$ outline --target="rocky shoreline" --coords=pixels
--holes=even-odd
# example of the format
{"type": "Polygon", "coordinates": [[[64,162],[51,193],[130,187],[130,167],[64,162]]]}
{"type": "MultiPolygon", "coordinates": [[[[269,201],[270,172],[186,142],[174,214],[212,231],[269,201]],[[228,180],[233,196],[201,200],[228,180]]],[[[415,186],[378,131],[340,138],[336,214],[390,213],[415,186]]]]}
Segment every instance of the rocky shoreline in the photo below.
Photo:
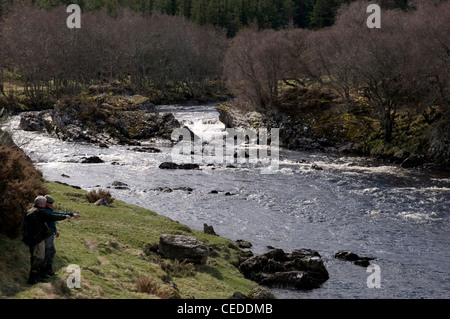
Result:
{"type": "Polygon", "coordinates": [[[112,84],[103,86],[94,86],[89,88],[88,92],[73,98],[58,101],[52,110],[22,113],[19,128],[28,131],[44,131],[62,140],[78,142],[85,142],[99,145],[101,148],[116,144],[140,146],[140,141],[155,138],[170,139],[173,129],[180,127],[180,123],[175,119],[172,113],[159,114],[155,111],[154,106],[146,97],[136,94],[128,87],[121,84],[112,84]]]}
{"type": "MultiPolygon", "coordinates": [[[[268,289],[275,288],[286,288],[300,290],[310,290],[320,288],[331,277],[319,252],[311,249],[296,249],[289,253],[283,250],[270,247],[268,252],[256,256],[248,249],[253,245],[243,240],[235,240],[236,245],[229,248],[239,249],[241,256],[236,266],[245,278],[249,279],[268,289]]],[[[148,245],[147,250],[158,254],[165,258],[173,259],[182,262],[203,265],[208,264],[208,258],[215,255],[214,247],[207,246],[192,236],[162,234],[158,243],[148,245]]],[[[351,262],[355,265],[365,267],[370,266],[370,261],[376,259],[371,257],[361,257],[351,251],[338,251],[333,258],[351,262]]],[[[212,227],[205,224],[204,232],[208,234],[217,235],[212,227]]],[[[230,298],[237,299],[246,299],[242,293],[237,292],[230,298]]]]}
{"type": "MultiPolygon", "coordinates": [[[[233,103],[221,103],[216,106],[219,116],[220,121],[228,128],[241,128],[247,129],[269,128],[280,128],[280,147],[291,150],[316,151],[343,154],[343,155],[371,157],[378,161],[401,166],[403,168],[418,168],[442,170],[449,170],[448,163],[450,159],[440,155],[429,155],[402,150],[384,152],[382,151],[378,154],[373,154],[372,150],[367,148],[368,141],[361,142],[363,139],[359,133],[358,138],[348,138],[349,134],[340,136],[337,134],[318,134],[319,121],[313,118],[306,120],[275,111],[269,114],[265,114],[254,111],[242,111],[233,103]]],[[[337,128],[332,129],[337,131],[337,128]]]]}

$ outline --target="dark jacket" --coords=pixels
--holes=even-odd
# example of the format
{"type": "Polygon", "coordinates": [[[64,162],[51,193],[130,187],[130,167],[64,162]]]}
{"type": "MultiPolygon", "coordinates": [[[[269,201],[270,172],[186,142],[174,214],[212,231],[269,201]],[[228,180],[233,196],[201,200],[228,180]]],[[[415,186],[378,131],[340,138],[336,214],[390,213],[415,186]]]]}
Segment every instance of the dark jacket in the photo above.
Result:
{"type": "MultiPolygon", "coordinates": [[[[68,215],[73,217],[73,213],[67,212],[55,212],[49,207],[44,207],[46,208],[42,208],[48,213],[49,213],[57,215],[68,215]]],[[[51,232],[53,233],[57,231],[56,225],[55,221],[51,220],[53,221],[47,222],[47,225],[51,232]]]]}
{"type": "Polygon", "coordinates": [[[35,206],[27,212],[25,219],[27,231],[27,239],[24,241],[31,245],[35,245],[52,235],[52,233],[49,229],[46,223],[49,222],[62,220],[66,219],[66,215],[58,215],[46,212],[44,209],[35,206]]]}

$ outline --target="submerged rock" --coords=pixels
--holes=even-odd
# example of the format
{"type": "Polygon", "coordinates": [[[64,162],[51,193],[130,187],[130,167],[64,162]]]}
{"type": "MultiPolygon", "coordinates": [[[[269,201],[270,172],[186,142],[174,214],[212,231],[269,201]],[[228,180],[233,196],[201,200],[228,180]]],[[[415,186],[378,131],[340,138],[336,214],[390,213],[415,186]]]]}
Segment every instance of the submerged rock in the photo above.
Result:
{"type": "Polygon", "coordinates": [[[343,260],[350,261],[354,262],[355,265],[366,267],[370,265],[369,261],[374,259],[375,258],[367,257],[361,257],[356,254],[352,252],[344,251],[340,251],[335,254],[335,258],[343,260]]]}
{"type": "Polygon", "coordinates": [[[161,150],[153,147],[136,147],[132,149],[127,149],[130,150],[137,152],[155,153],[161,153],[161,150]]]}
{"type": "Polygon", "coordinates": [[[104,163],[104,161],[100,158],[97,156],[92,156],[90,157],[83,157],[81,163],[85,164],[89,164],[104,163]]]}
{"type": "Polygon", "coordinates": [[[129,190],[129,188],[127,184],[119,181],[115,181],[111,184],[115,189],[122,190],[129,190]]]}
{"type": "Polygon", "coordinates": [[[165,162],[161,164],[160,164],[159,168],[162,169],[179,169],[190,170],[194,170],[199,169],[199,165],[197,164],[189,164],[191,163],[185,164],[178,164],[171,162],[165,162]]]}

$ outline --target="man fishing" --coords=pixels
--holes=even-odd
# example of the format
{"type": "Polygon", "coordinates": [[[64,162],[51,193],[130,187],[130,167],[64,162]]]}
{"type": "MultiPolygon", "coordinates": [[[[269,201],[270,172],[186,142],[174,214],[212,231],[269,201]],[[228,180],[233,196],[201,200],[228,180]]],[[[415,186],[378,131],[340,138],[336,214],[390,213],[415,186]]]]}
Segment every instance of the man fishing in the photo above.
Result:
{"type": "MultiPolygon", "coordinates": [[[[49,229],[52,233],[50,236],[45,239],[45,258],[41,268],[40,275],[41,278],[45,279],[55,275],[53,268],[53,259],[56,253],[56,251],[54,243],[54,239],[59,237],[59,233],[57,230],[55,221],[46,222],[49,229]]],[[[46,202],[46,206],[44,209],[47,213],[59,215],[67,215],[74,218],[78,218],[81,216],[78,214],[74,214],[70,212],[53,212],[53,203],[56,201],[49,195],[45,195],[46,202]]]]}
{"type": "Polygon", "coordinates": [[[38,196],[34,201],[34,207],[27,211],[27,213],[24,219],[26,231],[26,234],[22,240],[29,246],[30,254],[30,272],[28,282],[28,284],[33,285],[39,282],[43,282],[45,280],[39,276],[45,257],[45,240],[53,234],[49,229],[46,223],[62,220],[72,217],[68,215],[54,214],[45,211],[46,203],[46,198],[43,196],[38,196]]]}

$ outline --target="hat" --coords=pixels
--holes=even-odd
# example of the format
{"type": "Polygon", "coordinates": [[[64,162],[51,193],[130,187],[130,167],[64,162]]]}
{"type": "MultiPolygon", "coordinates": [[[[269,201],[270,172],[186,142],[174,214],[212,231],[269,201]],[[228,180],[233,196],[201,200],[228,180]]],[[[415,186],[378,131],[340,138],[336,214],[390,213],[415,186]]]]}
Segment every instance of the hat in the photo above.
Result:
{"type": "Polygon", "coordinates": [[[45,195],[45,200],[46,198],[47,203],[53,203],[56,201],[49,195],[45,195]]]}

